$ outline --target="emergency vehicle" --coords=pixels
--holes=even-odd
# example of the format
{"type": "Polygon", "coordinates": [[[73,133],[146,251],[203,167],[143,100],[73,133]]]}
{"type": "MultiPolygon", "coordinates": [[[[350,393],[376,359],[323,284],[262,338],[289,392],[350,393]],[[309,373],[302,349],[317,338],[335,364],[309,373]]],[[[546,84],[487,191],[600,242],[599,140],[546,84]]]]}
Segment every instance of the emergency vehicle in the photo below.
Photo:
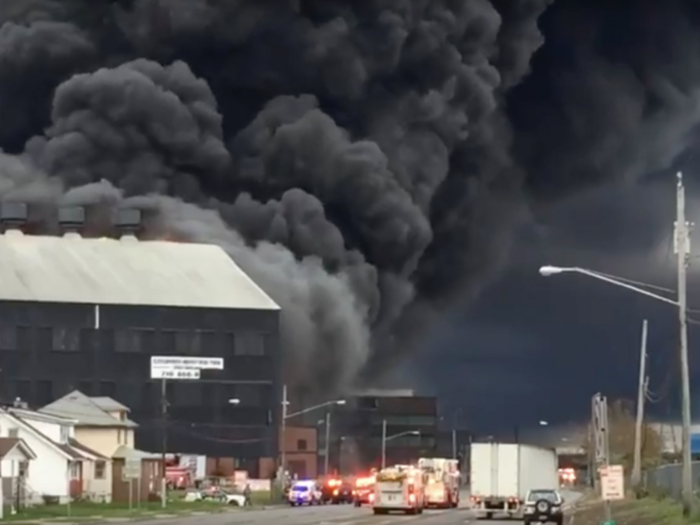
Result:
{"type": "Polygon", "coordinates": [[[290,488],[288,494],[288,502],[290,506],[312,505],[321,504],[321,491],[319,490],[316,482],[312,480],[306,480],[304,481],[296,481],[290,488]]]}
{"type": "Polygon", "coordinates": [[[425,491],[426,505],[427,508],[455,508],[459,506],[460,474],[457,460],[442,458],[420,458],[418,462],[418,468],[423,472],[427,479],[425,491]]]}
{"type": "Polygon", "coordinates": [[[358,478],[355,481],[353,492],[353,501],[355,506],[359,507],[363,504],[369,504],[374,493],[375,475],[358,478]]]}
{"type": "Polygon", "coordinates": [[[401,511],[407,514],[421,514],[425,505],[424,491],[425,487],[425,477],[421,470],[412,466],[396,465],[396,466],[383,469],[377,474],[374,493],[369,497],[372,505],[374,514],[385,514],[391,511],[401,511]]]}
{"type": "Polygon", "coordinates": [[[323,481],[321,486],[322,498],[323,503],[339,504],[342,503],[351,503],[354,501],[352,484],[345,480],[337,478],[328,478],[323,481]]]}

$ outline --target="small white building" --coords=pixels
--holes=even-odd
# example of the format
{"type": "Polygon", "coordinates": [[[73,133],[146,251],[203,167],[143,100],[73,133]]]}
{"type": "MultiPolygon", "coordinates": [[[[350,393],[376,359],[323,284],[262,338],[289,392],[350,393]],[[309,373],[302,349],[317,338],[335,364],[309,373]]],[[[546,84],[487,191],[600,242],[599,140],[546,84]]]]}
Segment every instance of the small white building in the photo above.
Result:
{"type": "Polygon", "coordinates": [[[19,492],[23,503],[28,504],[42,503],[45,498],[57,499],[61,502],[66,502],[71,495],[75,496],[71,488],[80,477],[83,461],[93,461],[89,450],[74,440],[74,421],[65,418],[46,414],[22,408],[1,408],[0,413],[0,438],[16,439],[21,445],[11,452],[22,452],[22,456],[33,455],[29,461],[8,454],[0,460],[0,474],[5,480],[8,476],[15,480],[12,494],[4,493],[5,500],[16,497],[19,492]],[[15,483],[19,476],[21,484],[15,483]]]}

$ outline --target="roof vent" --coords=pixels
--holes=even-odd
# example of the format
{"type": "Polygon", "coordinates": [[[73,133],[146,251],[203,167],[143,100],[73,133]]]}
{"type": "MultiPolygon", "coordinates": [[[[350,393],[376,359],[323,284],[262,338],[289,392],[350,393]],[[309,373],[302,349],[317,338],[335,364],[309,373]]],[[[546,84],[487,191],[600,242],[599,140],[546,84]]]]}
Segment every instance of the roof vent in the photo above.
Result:
{"type": "Polygon", "coordinates": [[[19,397],[16,397],[13,403],[13,407],[16,408],[28,410],[28,403],[24,401],[19,397]]]}
{"type": "Polygon", "coordinates": [[[141,227],[141,211],[133,208],[122,208],[117,210],[114,224],[118,231],[121,239],[128,240],[132,240],[136,239],[136,235],[141,227]]]}
{"type": "Polygon", "coordinates": [[[82,207],[66,207],[58,209],[58,220],[59,226],[65,237],[80,237],[79,233],[85,225],[85,209],[82,207]]]}
{"type": "Polygon", "coordinates": [[[27,205],[25,203],[9,202],[5,202],[0,205],[0,224],[5,231],[14,230],[18,230],[27,223],[28,215],[27,205]]]}

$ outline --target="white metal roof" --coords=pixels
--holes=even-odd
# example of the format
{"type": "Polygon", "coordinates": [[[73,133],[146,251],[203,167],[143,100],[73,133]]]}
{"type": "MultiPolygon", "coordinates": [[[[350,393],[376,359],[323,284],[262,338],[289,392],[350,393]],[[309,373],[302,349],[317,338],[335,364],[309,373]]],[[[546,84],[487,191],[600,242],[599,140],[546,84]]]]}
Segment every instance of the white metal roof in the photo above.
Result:
{"type": "Polygon", "coordinates": [[[139,425],[128,419],[122,420],[118,419],[111,415],[103,408],[91,398],[81,392],[76,390],[49,404],[39,409],[40,413],[53,415],[61,417],[73,419],[78,426],[125,427],[135,428],[139,425]]]}
{"type": "Polygon", "coordinates": [[[134,238],[84,238],[74,234],[61,237],[24,235],[18,231],[10,230],[0,236],[0,300],[101,304],[141,305],[268,310],[278,310],[279,306],[241,270],[220,246],[206,244],[179,243],[164,241],[139,241],[134,238]]]}

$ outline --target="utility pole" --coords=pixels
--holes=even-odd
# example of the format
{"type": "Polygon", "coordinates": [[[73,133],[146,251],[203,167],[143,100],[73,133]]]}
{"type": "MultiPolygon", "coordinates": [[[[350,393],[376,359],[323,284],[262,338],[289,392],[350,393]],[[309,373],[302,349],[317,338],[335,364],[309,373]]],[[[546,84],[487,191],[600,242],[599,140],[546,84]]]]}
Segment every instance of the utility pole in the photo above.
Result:
{"type": "Polygon", "coordinates": [[[161,502],[162,508],[166,508],[167,504],[167,486],[166,465],[167,443],[168,410],[167,389],[167,383],[166,379],[161,379],[161,434],[162,443],[161,458],[162,463],[161,492],[161,502]]]}
{"type": "Polygon", "coordinates": [[[452,459],[457,459],[457,430],[453,428],[452,433],[452,459]]]}
{"type": "Polygon", "coordinates": [[[330,448],[331,410],[329,409],[326,414],[325,425],[325,446],[324,469],[324,475],[327,476],[329,475],[329,469],[330,461],[329,463],[330,448]]]}
{"type": "Polygon", "coordinates": [[[381,467],[383,470],[386,466],[386,451],[387,429],[387,423],[386,419],[382,419],[382,427],[381,450],[381,467]]]}
{"type": "Polygon", "coordinates": [[[689,233],[691,225],[686,219],[685,204],[685,190],[683,182],[682,173],[678,171],[677,178],[677,215],[675,225],[674,246],[677,257],[678,294],[680,341],[680,355],[682,398],[682,483],[683,515],[689,517],[693,509],[692,472],[690,441],[691,411],[688,350],[687,309],[687,270],[690,252],[690,237],[689,233]]]}
{"type": "Polygon", "coordinates": [[[647,380],[646,373],[647,347],[648,325],[648,320],[643,320],[640,354],[640,359],[638,385],[637,407],[635,431],[634,454],[634,459],[631,477],[631,482],[633,487],[638,487],[641,481],[642,444],[643,436],[643,427],[647,380]]]}
{"type": "MultiPolygon", "coordinates": [[[[600,469],[599,472],[606,473],[610,465],[610,445],[607,398],[598,393],[592,397],[592,432],[595,469],[600,469]]],[[[605,524],[612,524],[612,510],[611,503],[608,499],[604,499],[605,524]]]]}
{"type": "Polygon", "coordinates": [[[289,405],[287,389],[287,385],[285,383],[282,388],[282,401],[280,442],[280,472],[279,479],[280,487],[284,488],[286,482],[285,478],[286,472],[286,422],[288,418],[288,405],[289,405]]]}

